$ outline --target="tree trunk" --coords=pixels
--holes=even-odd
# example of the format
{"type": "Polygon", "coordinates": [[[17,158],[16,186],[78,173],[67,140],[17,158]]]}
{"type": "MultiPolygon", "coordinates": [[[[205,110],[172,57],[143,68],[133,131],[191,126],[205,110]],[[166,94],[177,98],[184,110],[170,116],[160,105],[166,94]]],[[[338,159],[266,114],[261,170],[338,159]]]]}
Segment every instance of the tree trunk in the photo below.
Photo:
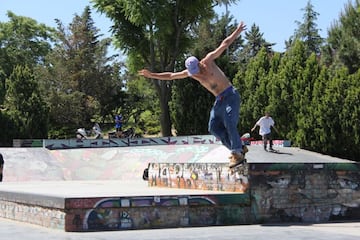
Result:
{"type": "Polygon", "coordinates": [[[171,120],[170,115],[169,102],[171,94],[171,88],[170,83],[166,81],[162,81],[160,84],[161,94],[159,94],[161,112],[160,119],[161,129],[161,133],[163,137],[172,136],[171,129],[171,120]]]}

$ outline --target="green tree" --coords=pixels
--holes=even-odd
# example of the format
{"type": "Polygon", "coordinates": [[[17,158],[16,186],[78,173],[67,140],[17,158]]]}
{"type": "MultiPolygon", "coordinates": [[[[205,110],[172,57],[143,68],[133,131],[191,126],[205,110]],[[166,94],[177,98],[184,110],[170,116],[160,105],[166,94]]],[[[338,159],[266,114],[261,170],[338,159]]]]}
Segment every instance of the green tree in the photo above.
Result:
{"type": "Polygon", "coordinates": [[[307,147],[312,150],[319,152],[326,153],[327,146],[328,142],[327,141],[328,131],[325,125],[327,121],[326,117],[323,113],[327,111],[328,106],[326,104],[324,100],[324,94],[327,88],[327,83],[330,82],[330,72],[326,66],[323,66],[320,72],[318,77],[314,83],[311,106],[311,114],[309,119],[312,123],[312,137],[309,138],[307,142],[307,147]]]}
{"type": "Polygon", "coordinates": [[[322,48],[323,58],[324,62],[329,65],[332,64],[334,68],[338,67],[345,66],[349,69],[349,74],[355,73],[359,69],[360,65],[360,36],[359,32],[360,18],[360,14],[359,10],[360,6],[360,1],[356,0],[353,5],[349,2],[345,7],[345,9],[340,16],[340,20],[335,22],[331,27],[328,34],[329,36],[326,45],[322,48]]]}
{"type": "Polygon", "coordinates": [[[294,39],[293,43],[297,41],[295,40],[300,40],[305,43],[307,56],[311,56],[311,53],[315,53],[316,55],[320,55],[320,50],[324,40],[321,37],[319,33],[320,29],[317,28],[317,26],[316,21],[319,14],[315,10],[314,12],[314,7],[311,3],[311,0],[307,2],[306,8],[302,9],[304,12],[303,18],[303,22],[301,22],[297,21],[298,27],[295,31],[294,39]]]}
{"type": "Polygon", "coordinates": [[[248,59],[249,58],[256,56],[259,51],[260,51],[262,47],[265,47],[268,52],[272,52],[272,46],[276,44],[272,43],[268,43],[265,39],[264,40],[263,33],[260,32],[260,28],[254,24],[250,27],[252,28],[246,32],[245,33],[245,38],[247,41],[246,45],[245,43],[243,54],[244,53],[248,59]]]}
{"type": "Polygon", "coordinates": [[[6,92],[5,85],[5,79],[9,77],[13,72],[15,67],[19,65],[23,66],[27,65],[30,69],[38,65],[42,65],[45,57],[51,50],[51,45],[50,45],[53,35],[53,29],[43,24],[39,24],[34,20],[30,18],[16,15],[8,10],[7,15],[10,22],[0,22],[0,105],[3,103],[6,92]]]}
{"type": "Polygon", "coordinates": [[[306,61],[302,74],[296,83],[294,83],[294,102],[296,102],[297,107],[295,112],[296,114],[297,127],[297,131],[294,140],[300,147],[305,148],[309,148],[310,146],[309,142],[313,141],[314,135],[313,130],[316,126],[313,125],[313,117],[312,100],[314,89],[314,85],[319,76],[321,67],[314,52],[306,61]]]}
{"type": "Polygon", "coordinates": [[[0,22],[0,104],[1,108],[0,121],[4,129],[0,134],[0,144],[6,146],[12,146],[12,139],[17,138],[42,138],[47,137],[48,122],[47,108],[39,91],[36,81],[34,82],[35,77],[33,69],[37,66],[43,66],[45,57],[51,50],[51,42],[53,38],[53,29],[43,24],[39,24],[34,20],[30,18],[16,15],[8,10],[7,15],[10,21],[6,22],[0,22]],[[25,85],[29,89],[24,89],[25,85]],[[5,102],[5,95],[7,98],[5,102]]]}
{"type": "Polygon", "coordinates": [[[30,139],[35,138],[47,138],[48,124],[48,110],[47,105],[43,99],[39,90],[39,87],[31,70],[27,67],[17,66],[6,82],[7,88],[5,106],[8,110],[17,127],[19,132],[16,137],[21,138],[26,138],[30,139]]]}
{"type": "Polygon", "coordinates": [[[133,76],[129,75],[129,80],[126,84],[127,87],[126,92],[128,97],[126,99],[119,112],[125,112],[125,122],[124,124],[125,128],[130,127],[135,127],[137,134],[148,134],[152,135],[157,134],[160,132],[159,118],[160,114],[159,101],[150,82],[146,79],[142,79],[132,80],[133,76]]]}
{"type": "MultiPolygon", "coordinates": [[[[113,31],[119,47],[127,53],[130,62],[135,65],[134,69],[139,69],[147,66],[152,72],[175,71],[179,66],[183,67],[183,64],[177,64],[178,61],[183,61],[185,51],[192,45],[192,27],[198,24],[201,19],[207,19],[212,16],[213,12],[211,3],[218,1],[178,1],[161,0],[163,1],[127,0],[110,1],[102,0],[94,0],[95,7],[106,14],[114,22],[113,31]]],[[[170,82],[153,79],[152,82],[158,96],[161,112],[160,121],[162,136],[171,136],[171,121],[169,107],[169,102],[171,98],[172,83],[170,82]]]]}
{"type": "Polygon", "coordinates": [[[324,145],[325,149],[324,150],[327,154],[339,156],[343,151],[341,148],[342,143],[341,142],[344,136],[342,134],[342,123],[340,122],[339,113],[341,113],[344,105],[344,96],[349,86],[347,81],[347,77],[348,73],[345,69],[341,69],[335,73],[336,75],[332,77],[328,83],[323,96],[323,109],[322,113],[324,116],[325,121],[322,126],[325,130],[326,134],[326,141],[324,145]]]}
{"type": "Polygon", "coordinates": [[[271,76],[271,84],[269,88],[271,92],[270,96],[269,109],[275,120],[279,130],[281,129],[282,137],[289,139],[295,139],[297,128],[297,119],[296,119],[300,106],[301,87],[299,86],[306,60],[305,51],[304,52],[305,46],[301,41],[296,41],[293,47],[287,51],[281,59],[276,74],[271,76]]]}
{"type": "Polygon", "coordinates": [[[0,123],[3,129],[0,132],[0,146],[9,146],[9,147],[13,146],[13,139],[17,137],[15,136],[18,136],[18,129],[11,117],[6,109],[1,109],[0,114],[0,123]]]}
{"type": "Polygon", "coordinates": [[[334,72],[323,66],[314,84],[311,107],[311,113],[308,120],[312,125],[309,129],[309,134],[312,130],[312,135],[309,137],[305,147],[311,150],[343,158],[359,161],[359,137],[360,133],[359,128],[359,116],[360,112],[359,105],[359,73],[349,75],[346,67],[338,69],[334,72]]]}
{"type": "Polygon", "coordinates": [[[350,87],[344,89],[343,104],[344,104],[339,115],[340,122],[342,127],[339,133],[339,137],[336,142],[341,143],[340,148],[343,151],[340,153],[340,157],[344,157],[358,161],[360,161],[360,80],[360,71],[358,70],[355,74],[349,75],[347,81],[350,87]]]}
{"type": "MultiPolygon", "coordinates": [[[[243,77],[243,83],[245,87],[241,95],[242,102],[240,110],[240,124],[242,128],[247,130],[247,132],[250,130],[259,116],[263,115],[268,105],[269,97],[269,93],[267,87],[269,80],[268,76],[269,72],[270,63],[268,54],[264,46],[253,59],[251,59],[247,65],[245,73],[243,77]]],[[[241,77],[240,79],[236,79],[236,83],[240,82],[241,77]]],[[[237,75],[238,78],[241,75],[237,75]]],[[[236,87],[239,84],[235,84],[236,87]]]]}
{"type": "Polygon", "coordinates": [[[114,56],[107,57],[107,49],[110,43],[110,39],[99,40],[100,36],[99,31],[94,25],[91,15],[90,7],[86,7],[82,15],[75,15],[68,28],[64,27],[60,20],[56,20],[58,25],[57,30],[57,35],[58,39],[52,52],[47,59],[47,67],[44,71],[40,69],[43,88],[46,92],[47,100],[50,104],[50,114],[52,133],[50,134],[54,137],[62,136],[62,134],[73,134],[74,130],[79,127],[91,127],[94,121],[100,122],[104,119],[106,115],[112,114],[113,109],[119,105],[123,96],[121,93],[124,86],[123,79],[121,78],[122,64],[116,61],[114,56]],[[68,106],[72,106],[71,110],[68,106]]]}

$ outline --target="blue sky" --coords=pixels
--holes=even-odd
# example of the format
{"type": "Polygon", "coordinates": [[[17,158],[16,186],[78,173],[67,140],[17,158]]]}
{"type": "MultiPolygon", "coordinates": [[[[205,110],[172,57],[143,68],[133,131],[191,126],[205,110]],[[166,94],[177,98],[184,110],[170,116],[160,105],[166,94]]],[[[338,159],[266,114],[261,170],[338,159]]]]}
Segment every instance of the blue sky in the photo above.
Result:
{"type": "MultiPolygon", "coordinates": [[[[235,5],[229,7],[229,13],[239,22],[243,20],[249,29],[253,23],[259,26],[260,30],[267,41],[276,44],[273,48],[277,51],[284,51],[284,41],[289,39],[289,37],[293,35],[294,31],[297,27],[296,21],[302,22],[304,13],[301,9],[305,8],[308,0],[242,0],[235,5]]],[[[54,19],[59,19],[67,26],[72,20],[74,14],[81,14],[86,6],[91,6],[90,0],[0,0],[0,22],[7,22],[8,20],[6,13],[9,9],[17,15],[29,17],[34,19],[40,23],[44,23],[49,26],[56,26],[54,19]]],[[[349,1],[354,3],[354,0],[311,0],[314,10],[319,13],[317,21],[318,28],[321,29],[320,35],[325,38],[327,37],[327,30],[335,20],[339,20],[339,15],[349,1]]],[[[93,10],[92,15],[96,27],[100,29],[105,36],[110,36],[109,29],[111,23],[109,19],[93,10]]],[[[216,9],[219,14],[225,13],[225,6],[216,9]]]]}

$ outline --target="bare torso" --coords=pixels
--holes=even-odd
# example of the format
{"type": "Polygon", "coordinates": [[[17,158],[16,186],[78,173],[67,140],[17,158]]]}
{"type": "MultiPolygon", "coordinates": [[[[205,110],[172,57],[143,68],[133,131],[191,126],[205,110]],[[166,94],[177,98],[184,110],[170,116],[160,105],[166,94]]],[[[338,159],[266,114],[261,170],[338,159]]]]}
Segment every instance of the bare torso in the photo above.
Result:
{"type": "Polygon", "coordinates": [[[191,77],[193,78],[200,82],[200,84],[213,94],[215,96],[219,95],[221,93],[227,88],[232,85],[231,84],[231,83],[225,75],[223,71],[218,67],[214,61],[209,61],[201,60],[200,63],[200,72],[196,74],[195,74],[191,77]]]}

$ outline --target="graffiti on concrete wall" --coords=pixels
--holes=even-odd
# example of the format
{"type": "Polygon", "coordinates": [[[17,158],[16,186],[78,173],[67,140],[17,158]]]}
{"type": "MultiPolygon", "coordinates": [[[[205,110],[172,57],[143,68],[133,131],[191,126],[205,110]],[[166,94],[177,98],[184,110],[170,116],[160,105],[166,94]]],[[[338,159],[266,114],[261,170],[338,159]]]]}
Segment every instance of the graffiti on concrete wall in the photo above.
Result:
{"type": "Polygon", "coordinates": [[[87,139],[83,140],[77,139],[44,139],[42,144],[48,149],[52,150],[59,149],[84,148],[96,148],[119,147],[139,146],[160,145],[181,145],[204,144],[220,144],[221,142],[212,135],[198,135],[196,136],[165,137],[147,138],[124,138],[118,139],[114,138],[106,139],[87,139]]]}
{"type": "MultiPolygon", "coordinates": [[[[124,199],[116,198],[111,198],[102,200],[97,203],[92,210],[88,211],[84,220],[84,228],[89,230],[96,229],[110,230],[117,229],[131,229],[137,226],[148,227],[158,227],[171,225],[176,226],[180,224],[183,226],[187,226],[192,221],[186,209],[178,206],[196,205],[200,204],[213,205],[216,203],[209,197],[179,197],[171,196],[169,197],[137,197],[124,199]],[[164,215],[165,212],[160,210],[161,207],[167,207],[172,209],[171,215],[167,216],[164,215]],[[135,212],[135,207],[152,207],[150,208],[137,208],[135,212]],[[179,223],[179,216],[181,216],[179,223]]],[[[210,208],[200,213],[199,216],[204,224],[214,224],[216,221],[216,213],[210,208]]]]}
{"type": "Polygon", "coordinates": [[[335,164],[280,164],[254,165],[251,174],[251,191],[254,202],[252,202],[255,215],[259,218],[264,218],[268,221],[299,222],[324,222],[341,219],[359,219],[360,215],[360,185],[359,164],[337,163],[335,164]]]}
{"type": "Polygon", "coordinates": [[[67,215],[70,219],[71,225],[66,227],[68,231],[114,230],[171,227],[221,225],[231,222],[236,224],[249,222],[251,217],[249,200],[249,196],[228,195],[215,195],[177,196],[166,196],[124,197],[100,198],[95,200],[88,200],[84,199],[78,200],[71,199],[67,207],[71,209],[67,215]],[[82,206],[80,201],[84,201],[82,206]]]}
{"type": "Polygon", "coordinates": [[[235,171],[229,170],[228,163],[151,163],[149,166],[148,178],[149,186],[191,189],[205,190],[224,191],[238,192],[242,193],[246,192],[249,186],[248,173],[248,164],[240,165],[235,171]]]}

